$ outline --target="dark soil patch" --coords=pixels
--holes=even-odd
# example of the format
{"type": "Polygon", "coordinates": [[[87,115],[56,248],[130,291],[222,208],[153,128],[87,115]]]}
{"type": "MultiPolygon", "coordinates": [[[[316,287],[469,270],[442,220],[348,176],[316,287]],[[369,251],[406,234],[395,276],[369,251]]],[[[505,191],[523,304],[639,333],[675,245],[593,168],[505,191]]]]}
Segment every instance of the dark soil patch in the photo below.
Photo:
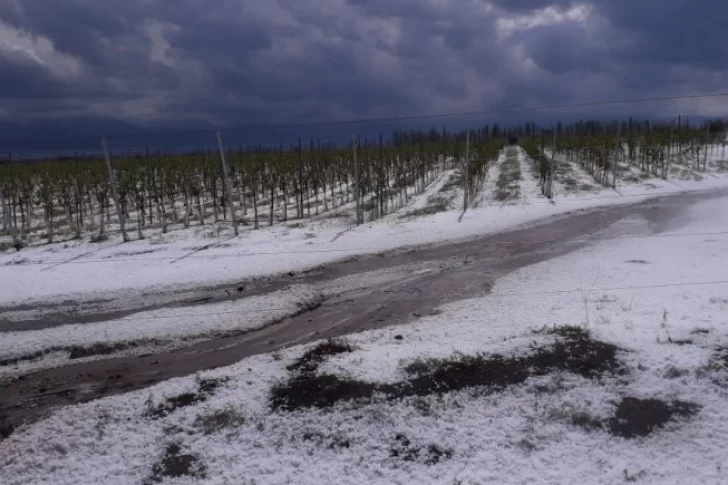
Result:
{"type": "Polygon", "coordinates": [[[198,383],[198,391],[185,393],[165,399],[165,401],[155,406],[150,402],[145,413],[145,416],[152,419],[157,419],[162,418],[181,408],[197,404],[206,401],[220,387],[228,380],[222,378],[220,379],[201,379],[198,383]]]}
{"type": "Polygon", "coordinates": [[[166,447],[165,453],[161,460],[154,464],[151,475],[144,481],[144,485],[160,483],[167,478],[176,478],[183,477],[202,478],[206,478],[206,466],[194,455],[182,453],[181,447],[177,444],[171,444],[166,447]]]}
{"type": "Polygon", "coordinates": [[[435,465],[441,461],[452,457],[452,450],[448,449],[444,449],[436,445],[429,445],[425,447],[420,447],[413,445],[409,439],[404,434],[398,434],[395,438],[395,442],[390,449],[390,457],[402,459],[404,461],[420,461],[428,465],[435,465]]]}
{"type": "Polygon", "coordinates": [[[290,371],[309,372],[314,372],[320,364],[324,362],[327,357],[340,354],[354,351],[352,347],[345,339],[330,339],[307,351],[298,359],[286,368],[290,371]]]}
{"type": "Polygon", "coordinates": [[[314,371],[302,372],[275,386],[271,393],[271,405],[273,409],[292,410],[310,407],[327,408],[341,401],[372,398],[377,393],[388,399],[398,399],[415,396],[427,396],[476,387],[498,390],[521,383],[530,377],[544,375],[557,370],[570,372],[590,379],[599,377],[605,373],[622,374],[625,370],[616,355],[619,349],[614,345],[591,339],[589,332],[578,327],[567,327],[559,329],[548,330],[561,337],[549,347],[535,348],[531,354],[523,357],[505,357],[497,355],[456,356],[448,359],[415,360],[404,369],[410,378],[395,384],[377,384],[329,375],[315,375],[314,371]]]}
{"type": "Polygon", "coordinates": [[[331,407],[338,402],[370,398],[380,387],[374,384],[340,377],[332,375],[317,375],[310,373],[306,373],[294,377],[273,387],[271,394],[271,407],[276,410],[285,410],[290,411],[298,409],[314,407],[323,408],[331,407]]]}
{"type": "MultiPolygon", "coordinates": [[[[596,378],[607,372],[621,374],[624,370],[616,357],[617,347],[611,344],[593,340],[585,336],[580,328],[580,335],[570,335],[546,348],[537,348],[533,354],[525,357],[506,358],[499,356],[464,356],[451,359],[434,359],[427,361],[417,361],[406,367],[405,372],[416,376],[400,388],[404,395],[422,395],[439,394],[471,387],[483,387],[497,389],[524,382],[528,377],[544,375],[557,370],[566,371],[588,378],[596,378]]],[[[572,330],[566,330],[566,335],[572,330]]]]}
{"type": "Polygon", "coordinates": [[[674,417],[687,417],[695,414],[700,408],[697,404],[680,401],[675,401],[668,403],[658,399],[642,399],[627,397],[620,402],[614,416],[606,421],[606,427],[612,435],[627,438],[632,438],[648,436],[655,430],[663,426],[674,417]]]}
{"type": "Polygon", "coordinates": [[[7,438],[14,432],[15,428],[11,423],[7,422],[4,417],[0,417],[0,441],[1,441],[7,438]]]}

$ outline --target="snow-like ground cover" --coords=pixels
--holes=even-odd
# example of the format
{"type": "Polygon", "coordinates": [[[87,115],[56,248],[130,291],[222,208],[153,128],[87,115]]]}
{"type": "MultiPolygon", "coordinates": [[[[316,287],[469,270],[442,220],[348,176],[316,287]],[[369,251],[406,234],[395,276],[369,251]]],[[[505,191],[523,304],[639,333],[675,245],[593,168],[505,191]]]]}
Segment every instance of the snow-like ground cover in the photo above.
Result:
{"type": "MultiPolygon", "coordinates": [[[[103,243],[72,242],[31,247],[15,252],[0,253],[0,306],[60,302],[70,299],[115,299],[129,293],[147,292],[167,286],[192,288],[215,283],[239,281],[246,278],[298,270],[334,261],[357,254],[375,253],[409,245],[444,242],[496,232],[512,226],[591,207],[633,203],[661,194],[708,190],[728,187],[728,178],[723,174],[706,177],[701,181],[660,182],[652,179],[649,185],[621,185],[618,192],[605,188],[595,193],[557,195],[553,202],[538,196],[531,197],[525,204],[502,204],[488,199],[492,194],[493,174],[488,175],[482,193],[486,197],[479,206],[462,215],[460,208],[414,218],[394,216],[358,227],[338,219],[321,218],[261,228],[257,231],[246,230],[234,238],[231,227],[221,224],[194,227],[124,244],[117,238],[103,243]]],[[[522,181],[530,195],[535,181],[522,181]]],[[[442,184],[450,172],[445,172],[433,184],[442,184]]],[[[428,191],[419,198],[427,199],[433,191],[428,191]]]]}
{"type": "Polygon", "coordinates": [[[727,483],[728,439],[728,363],[720,352],[728,343],[728,249],[726,197],[696,204],[664,235],[651,236],[647,221],[631,217],[606,229],[610,236],[636,234],[642,237],[613,239],[517,271],[498,281],[489,296],[448,305],[412,324],[353,335],[332,355],[310,354],[307,363],[296,362],[318,343],[245,359],[238,364],[192,377],[172,380],[144,390],[59,410],[46,420],[21,428],[0,444],[0,483],[11,485],[104,483],[271,484],[441,483],[446,484],[615,484],[727,483]],[[591,376],[553,364],[544,373],[522,368],[521,380],[483,387],[467,385],[475,376],[462,364],[478,353],[499,371],[490,378],[505,377],[518,356],[535,367],[544,363],[529,357],[568,337],[537,330],[563,325],[579,326],[592,335],[570,350],[580,354],[590,341],[596,350],[583,356],[585,365],[597,365],[616,344],[615,367],[591,376]],[[440,367],[443,388],[437,393],[416,379],[439,365],[433,358],[452,359],[451,365],[440,367]],[[280,396],[310,378],[322,385],[307,388],[309,395],[290,393],[281,406],[280,396]],[[323,395],[333,406],[318,408],[291,405],[302,396],[314,402],[323,395]],[[418,381],[422,392],[397,400],[392,396],[418,381]],[[335,398],[358,393],[372,397],[354,402],[335,398]],[[642,426],[652,421],[661,422],[656,428],[642,426]],[[335,376],[317,382],[315,376],[335,376]]]}
{"type": "Polygon", "coordinates": [[[392,219],[404,217],[410,215],[427,215],[426,208],[438,203],[438,199],[442,198],[442,203],[446,206],[450,205],[451,199],[455,199],[463,191],[458,187],[457,189],[449,187],[453,180],[461,180],[460,169],[451,169],[443,172],[434,182],[429,185],[423,193],[418,196],[411,199],[409,203],[396,212],[385,218],[392,219]]]}
{"type": "Polygon", "coordinates": [[[34,359],[24,359],[12,366],[0,366],[0,378],[68,362],[69,357],[75,363],[103,358],[112,353],[116,356],[146,353],[190,344],[196,341],[246,332],[260,328],[271,322],[295,313],[305,307],[315,305],[320,299],[320,294],[313,288],[302,286],[294,286],[271,294],[221,303],[154,310],[139,312],[126,317],[102,322],[70,324],[39,330],[5,332],[0,339],[0,361],[25,356],[34,356],[34,359]],[[95,346],[102,346],[110,351],[89,352],[95,346]]]}
{"type": "Polygon", "coordinates": [[[534,171],[533,166],[525,150],[520,147],[516,147],[516,154],[519,164],[522,178],[520,185],[522,203],[528,204],[534,201],[542,200],[543,198],[539,184],[539,177],[534,171]]]}
{"type": "Polygon", "coordinates": [[[502,150],[496,160],[490,163],[489,162],[487,173],[480,191],[473,202],[473,210],[484,205],[496,205],[495,196],[497,183],[501,165],[506,161],[506,151],[502,150]]]}
{"type": "MultiPolygon", "coordinates": [[[[324,299],[370,286],[383,286],[395,280],[418,274],[431,268],[432,263],[414,263],[381,270],[371,271],[310,285],[296,285],[260,296],[253,296],[217,303],[205,303],[135,312],[128,316],[98,322],[70,323],[43,329],[3,332],[0,341],[0,380],[25,374],[35,370],[114,357],[145,354],[178,348],[200,341],[235,335],[259,329],[306,309],[319,305],[324,299]]],[[[33,310],[22,310],[8,313],[5,319],[31,319],[39,313],[33,310]]]]}

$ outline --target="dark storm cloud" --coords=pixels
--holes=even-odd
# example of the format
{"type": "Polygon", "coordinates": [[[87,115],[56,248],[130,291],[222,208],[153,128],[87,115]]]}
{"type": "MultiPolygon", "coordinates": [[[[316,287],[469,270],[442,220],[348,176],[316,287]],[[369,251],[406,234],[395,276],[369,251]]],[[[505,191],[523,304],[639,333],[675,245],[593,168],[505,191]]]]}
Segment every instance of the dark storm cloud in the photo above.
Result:
{"type": "Polygon", "coordinates": [[[530,12],[550,7],[568,8],[579,2],[575,0],[493,0],[491,3],[505,10],[517,12],[530,12]]]}
{"type": "Polygon", "coordinates": [[[682,63],[721,69],[725,69],[728,62],[728,31],[726,31],[726,19],[728,19],[728,2],[721,0],[704,0],[697,2],[690,0],[641,0],[637,2],[630,0],[612,0],[600,2],[600,8],[604,13],[618,28],[638,37],[640,41],[634,47],[631,54],[636,59],[650,61],[664,61],[670,63],[682,63]]]}
{"type": "Polygon", "coordinates": [[[636,96],[722,89],[728,79],[728,39],[723,24],[728,15],[728,1],[708,0],[698,3],[687,0],[593,0],[580,3],[569,0],[320,0],[305,2],[298,0],[124,0],[6,0],[0,3],[0,96],[5,102],[0,117],[68,116],[82,113],[136,122],[261,123],[470,110],[636,96]],[[46,39],[56,51],[38,52],[39,60],[12,44],[19,34],[30,36],[39,47],[46,39]],[[569,8],[586,4],[578,16],[569,8]]]}
{"type": "Polygon", "coordinates": [[[60,82],[49,72],[37,63],[25,57],[0,53],[0,66],[2,66],[2,75],[0,75],[0,98],[19,99],[34,99],[61,98],[70,94],[67,86],[60,82]]]}

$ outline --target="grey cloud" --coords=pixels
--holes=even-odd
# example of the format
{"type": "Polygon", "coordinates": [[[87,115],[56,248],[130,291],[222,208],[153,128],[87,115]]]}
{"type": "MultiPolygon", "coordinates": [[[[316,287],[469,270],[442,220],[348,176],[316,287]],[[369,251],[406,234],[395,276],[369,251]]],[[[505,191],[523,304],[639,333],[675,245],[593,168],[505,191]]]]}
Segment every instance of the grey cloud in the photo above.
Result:
{"type": "Polygon", "coordinates": [[[544,9],[549,7],[568,8],[580,2],[576,0],[491,0],[492,4],[496,5],[502,9],[513,12],[530,12],[544,9]]]}
{"type": "Polygon", "coordinates": [[[542,69],[557,74],[572,71],[590,71],[601,70],[610,59],[611,53],[600,45],[594,45],[585,27],[575,22],[567,22],[569,23],[537,27],[529,31],[523,38],[527,53],[542,69]]]}
{"type": "Polygon", "coordinates": [[[687,0],[592,0],[592,17],[585,22],[571,20],[526,27],[504,37],[497,20],[532,14],[549,6],[564,10],[576,4],[569,0],[428,1],[424,0],[321,0],[313,3],[296,0],[195,1],[131,0],[9,0],[0,4],[0,20],[7,25],[52,41],[56,50],[78,60],[82,73],[72,81],[55,78],[50,70],[0,49],[0,93],[14,117],[100,112],[134,122],[187,120],[200,123],[279,122],[389,114],[401,115],[448,110],[471,110],[532,104],[546,104],[678,91],[719,89],[728,78],[728,46],[722,23],[728,16],[728,3],[708,0],[698,7],[687,0]],[[162,61],[151,54],[161,47],[148,35],[150,26],[157,26],[168,46],[162,61]]]}
{"type": "Polygon", "coordinates": [[[631,57],[638,60],[680,63],[726,69],[728,56],[728,33],[725,22],[728,17],[728,2],[721,0],[705,0],[698,2],[687,0],[641,0],[637,2],[630,0],[601,0],[599,4],[599,9],[615,27],[637,37],[640,41],[632,47],[631,57]]]}

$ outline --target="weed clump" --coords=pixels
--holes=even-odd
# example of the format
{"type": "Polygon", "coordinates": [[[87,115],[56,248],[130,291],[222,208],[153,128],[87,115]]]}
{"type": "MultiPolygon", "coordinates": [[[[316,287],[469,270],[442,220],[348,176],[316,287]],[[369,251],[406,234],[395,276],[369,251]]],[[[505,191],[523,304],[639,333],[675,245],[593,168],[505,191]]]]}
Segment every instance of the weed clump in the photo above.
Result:
{"type": "Polygon", "coordinates": [[[345,339],[330,339],[308,350],[298,359],[286,368],[290,371],[295,371],[305,373],[313,372],[317,370],[319,365],[324,362],[327,357],[344,353],[348,353],[353,351],[353,347],[345,339]]]}
{"type": "Polygon", "coordinates": [[[179,444],[169,444],[166,448],[165,453],[161,460],[154,464],[152,470],[151,475],[144,481],[144,485],[149,485],[162,482],[166,478],[178,478],[183,477],[202,478],[206,478],[206,466],[194,455],[183,453],[179,444]]]}
{"type": "Polygon", "coordinates": [[[395,442],[390,448],[390,457],[397,458],[410,462],[419,461],[427,465],[434,465],[445,459],[451,459],[453,452],[449,449],[445,449],[433,444],[423,447],[414,446],[409,439],[404,434],[398,434],[395,438],[395,442]]]}
{"type": "Polygon", "coordinates": [[[240,427],[246,422],[241,413],[235,407],[227,407],[208,414],[198,416],[193,423],[194,427],[201,430],[204,434],[209,435],[218,433],[226,429],[240,427]]]}
{"type": "Polygon", "coordinates": [[[178,409],[201,403],[207,400],[220,387],[229,379],[220,377],[216,379],[208,378],[198,380],[198,388],[197,392],[189,392],[168,398],[163,402],[155,406],[152,404],[151,399],[147,402],[147,409],[144,416],[153,419],[159,419],[167,416],[178,409]]]}
{"type": "Polygon", "coordinates": [[[108,355],[145,346],[159,346],[165,344],[162,341],[149,339],[130,341],[112,343],[97,343],[88,347],[78,346],[71,346],[63,349],[69,351],[69,359],[74,360],[89,357],[103,355],[108,355]]]}
{"type": "Polygon", "coordinates": [[[318,432],[304,432],[301,439],[305,442],[310,442],[320,447],[325,446],[329,449],[348,449],[351,445],[349,438],[338,434],[328,435],[318,432]]]}
{"type": "Polygon", "coordinates": [[[105,233],[101,233],[101,234],[94,235],[90,237],[89,242],[92,243],[98,243],[105,242],[109,240],[109,236],[105,233]]]}

